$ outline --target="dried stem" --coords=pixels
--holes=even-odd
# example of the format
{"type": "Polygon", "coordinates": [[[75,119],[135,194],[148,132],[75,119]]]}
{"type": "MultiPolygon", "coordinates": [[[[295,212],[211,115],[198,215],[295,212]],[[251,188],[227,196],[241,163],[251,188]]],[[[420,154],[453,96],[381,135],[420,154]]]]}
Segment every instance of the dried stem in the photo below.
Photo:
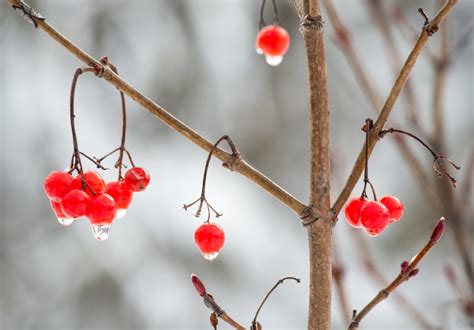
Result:
{"type": "MultiPolygon", "coordinates": [[[[260,15],[259,28],[262,29],[266,24],[264,20],[264,10],[266,2],[266,0],[262,0],[260,11],[260,15]]],[[[279,23],[279,16],[277,6],[275,0],[272,0],[272,5],[274,17],[273,20],[273,24],[278,25],[279,23]]]]}
{"type": "Polygon", "coordinates": [[[406,131],[392,128],[380,131],[379,137],[382,138],[387,134],[392,133],[397,133],[405,135],[410,137],[416,140],[422,145],[430,152],[434,159],[433,164],[433,168],[437,175],[440,176],[444,175],[448,177],[454,189],[456,186],[456,180],[447,170],[443,163],[444,160],[446,162],[458,171],[461,167],[456,164],[451,160],[441,155],[435,151],[425,142],[422,139],[411,133],[406,131]]]}
{"type": "MultiPolygon", "coordinates": [[[[371,142],[369,146],[369,153],[371,153],[377,143],[377,139],[375,139],[383,128],[384,125],[394,106],[396,101],[414,66],[421,51],[426,44],[429,38],[439,27],[441,23],[456,4],[458,0],[448,0],[435,17],[423,29],[414,47],[410,53],[396,80],[386,101],[374,125],[371,138],[371,142]]],[[[349,197],[352,191],[364,169],[365,153],[365,148],[362,148],[351,173],[344,187],[332,208],[334,212],[338,214],[349,197]]]]}
{"type": "Polygon", "coordinates": [[[332,264],[331,260],[332,238],[332,228],[334,224],[334,216],[330,208],[329,128],[328,92],[323,27],[323,20],[320,14],[319,0],[300,1],[295,1],[296,9],[305,8],[304,14],[301,18],[300,29],[303,35],[308,71],[308,79],[310,102],[310,139],[311,151],[310,160],[311,164],[310,183],[310,202],[312,215],[306,227],[308,232],[309,245],[310,277],[308,324],[309,329],[329,329],[331,325],[331,314],[332,264]]]}
{"type": "Polygon", "coordinates": [[[425,246],[421,249],[419,253],[415,255],[409,263],[403,267],[399,275],[385,288],[380,291],[360,312],[355,314],[351,323],[348,329],[353,329],[358,328],[361,321],[375,306],[384,300],[403,283],[407,281],[418,273],[418,269],[416,267],[427,254],[437,243],[443,234],[445,226],[445,222],[444,218],[441,218],[435,227],[429,240],[425,246]]]}
{"type": "Polygon", "coordinates": [[[230,162],[222,164],[228,168],[232,170],[232,164],[240,158],[240,153],[233,142],[229,136],[225,135],[218,139],[209,153],[205,166],[204,171],[202,185],[201,193],[200,197],[196,200],[188,204],[183,205],[183,208],[186,210],[190,207],[199,202],[198,208],[195,214],[196,217],[200,217],[203,205],[206,204],[208,215],[206,222],[209,223],[211,215],[211,210],[214,212],[216,217],[222,216],[222,214],[215,210],[211,204],[207,200],[205,196],[208,169],[209,167],[211,158],[214,152],[220,143],[225,140],[230,146],[233,158],[230,162]]]}
{"type": "MultiPolygon", "coordinates": [[[[151,113],[161,121],[188,139],[204,150],[209,152],[214,145],[161,107],[145,96],[107,67],[103,67],[102,78],[123,92],[151,113]]],[[[298,200],[263,174],[251,166],[242,159],[240,159],[233,164],[233,170],[248,178],[299,215],[303,214],[307,210],[307,206],[298,200]]],[[[101,68],[102,64],[72,42],[63,35],[46,21],[33,17],[33,20],[38,28],[42,30],[80,60],[88,65],[101,68]]],[[[214,156],[226,163],[232,159],[232,155],[220,149],[215,149],[214,156]]],[[[19,6],[22,2],[19,0],[6,0],[13,6],[19,6]]]]}
{"type": "Polygon", "coordinates": [[[252,321],[252,329],[258,329],[258,327],[257,323],[258,323],[257,319],[261,309],[269,297],[276,288],[286,280],[293,280],[297,282],[298,283],[300,283],[300,279],[295,277],[284,277],[277,281],[276,283],[267,293],[257,309],[253,320],[252,321]]]}

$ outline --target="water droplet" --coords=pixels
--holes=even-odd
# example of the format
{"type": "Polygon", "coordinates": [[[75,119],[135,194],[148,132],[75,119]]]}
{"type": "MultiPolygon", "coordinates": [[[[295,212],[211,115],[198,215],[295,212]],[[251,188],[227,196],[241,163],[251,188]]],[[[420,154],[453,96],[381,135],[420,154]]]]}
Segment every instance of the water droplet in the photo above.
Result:
{"type": "Polygon", "coordinates": [[[117,212],[115,220],[116,219],[123,218],[125,215],[127,211],[127,209],[118,209],[117,212]]]}
{"type": "Polygon", "coordinates": [[[219,252],[216,252],[212,253],[202,253],[203,256],[206,260],[211,261],[212,261],[218,256],[219,252]]]}
{"type": "Polygon", "coordinates": [[[262,49],[257,47],[256,50],[257,54],[262,55],[263,54],[263,50],[262,49]]]}
{"type": "Polygon", "coordinates": [[[107,224],[105,225],[91,225],[91,228],[94,236],[97,240],[101,241],[106,240],[109,236],[112,224],[107,224]]]}
{"type": "Polygon", "coordinates": [[[64,226],[68,226],[72,224],[74,221],[74,219],[70,218],[57,218],[57,219],[60,224],[64,226]]]}
{"type": "Polygon", "coordinates": [[[283,60],[283,56],[275,56],[265,55],[266,62],[270,65],[273,66],[278,66],[282,61],[283,60]]]}

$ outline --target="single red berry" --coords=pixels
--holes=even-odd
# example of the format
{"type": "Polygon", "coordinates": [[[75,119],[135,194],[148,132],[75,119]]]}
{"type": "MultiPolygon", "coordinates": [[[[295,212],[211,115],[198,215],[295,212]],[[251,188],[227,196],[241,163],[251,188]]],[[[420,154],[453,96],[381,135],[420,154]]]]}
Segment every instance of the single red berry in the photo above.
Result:
{"type": "Polygon", "coordinates": [[[114,198],[116,205],[118,210],[126,210],[129,206],[132,200],[133,191],[128,187],[122,179],[121,181],[111,182],[106,185],[105,193],[108,194],[114,198]]]}
{"type": "Polygon", "coordinates": [[[73,189],[77,189],[81,190],[82,188],[90,196],[103,194],[105,191],[105,186],[106,186],[105,182],[100,174],[94,171],[86,171],[82,174],[87,185],[83,185],[82,179],[80,174],[75,177],[73,184],[73,189]],[[91,191],[92,188],[92,193],[91,191]]]}
{"type": "Polygon", "coordinates": [[[87,209],[86,215],[90,222],[94,225],[103,225],[112,223],[116,216],[117,210],[116,204],[114,200],[110,195],[106,194],[102,194],[96,196],[92,198],[87,209]]]}
{"type": "Polygon", "coordinates": [[[360,197],[353,197],[346,206],[345,209],[345,216],[348,223],[350,225],[356,228],[360,228],[362,226],[361,224],[360,217],[361,209],[365,204],[368,201],[364,198],[360,197]]]}
{"type": "Polygon", "coordinates": [[[45,192],[49,199],[58,203],[72,188],[73,179],[70,173],[65,172],[55,171],[49,174],[46,178],[44,182],[44,188],[45,192]]]}
{"type": "Polygon", "coordinates": [[[64,214],[61,208],[61,204],[60,202],[50,201],[53,211],[59,223],[65,226],[67,226],[73,223],[74,219],[70,218],[64,214]]]}
{"type": "Polygon", "coordinates": [[[279,26],[275,25],[270,25],[261,29],[258,34],[256,40],[256,49],[257,53],[272,56],[283,56],[287,51],[289,47],[290,42],[290,38],[288,32],[283,28],[279,26]]]}
{"type": "Polygon", "coordinates": [[[378,234],[389,224],[389,220],[390,216],[388,209],[381,203],[376,201],[367,201],[363,207],[362,207],[360,216],[361,218],[361,222],[362,226],[378,234]]]}
{"type": "Polygon", "coordinates": [[[390,221],[391,223],[397,221],[398,221],[402,218],[404,211],[404,207],[402,203],[398,198],[389,195],[381,198],[380,201],[388,210],[390,214],[390,221]]]}
{"type": "Polygon", "coordinates": [[[224,244],[225,239],[225,235],[223,230],[218,224],[214,223],[205,223],[196,229],[194,236],[196,244],[203,255],[206,259],[211,260],[215,258],[224,244]]]}
{"type": "Polygon", "coordinates": [[[130,189],[131,190],[135,192],[143,191],[148,185],[150,181],[150,176],[146,170],[140,167],[133,167],[126,172],[125,177],[125,182],[130,189]]]}
{"type": "Polygon", "coordinates": [[[77,218],[85,216],[88,206],[90,199],[87,193],[81,190],[75,189],[66,194],[61,201],[61,208],[64,214],[70,218],[77,218]]]}

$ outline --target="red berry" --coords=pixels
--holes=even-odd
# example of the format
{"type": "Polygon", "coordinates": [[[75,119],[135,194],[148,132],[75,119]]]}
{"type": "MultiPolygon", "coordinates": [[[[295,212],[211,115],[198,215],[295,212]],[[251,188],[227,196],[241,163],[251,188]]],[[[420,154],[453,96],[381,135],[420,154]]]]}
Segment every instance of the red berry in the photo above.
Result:
{"type": "MultiPolygon", "coordinates": [[[[83,190],[90,196],[93,196],[93,194],[99,195],[105,193],[105,182],[99,173],[92,171],[86,171],[82,174],[84,175],[84,179],[87,185],[85,185],[83,190]],[[92,188],[93,193],[91,191],[92,188]]],[[[73,185],[73,189],[77,189],[82,190],[83,186],[81,175],[79,173],[74,180],[73,185]]]]}
{"type": "Polygon", "coordinates": [[[145,189],[148,185],[150,181],[150,176],[146,170],[140,167],[133,167],[126,172],[125,177],[125,182],[132,191],[137,192],[145,190],[145,189]]]}
{"type": "Polygon", "coordinates": [[[64,197],[61,201],[61,208],[64,214],[70,218],[77,218],[85,216],[88,206],[90,199],[87,193],[80,190],[76,189],[71,191],[67,194],[64,197]]]}
{"type": "Polygon", "coordinates": [[[287,51],[289,47],[290,42],[290,38],[288,32],[283,28],[276,25],[270,25],[261,29],[258,34],[256,40],[256,47],[257,53],[272,56],[274,57],[279,56],[283,56],[287,51]]]}
{"type": "Polygon", "coordinates": [[[364,228],[364,232],[365,231],[367,235],[374,237],[378,236],[386,227],[387,226],[381,226],[383,227],[368,228],[364,228]]]}
{"type": "Polygon", "coordinates": [[[348,223],[350,225],[356,228],[362,227],[361,223],[360,218],[361,209],[365,204],[367,202],[365,198],[360,197],[356,197],[351,199],[345,208],[345,216],[348,223]]]}
{"type": "Polygon", "coordinates": [[[87,209],[86,215],[87,217],[93,225],[103,225],[112,223],[116,216],[117,210],[116,204],[114,200],[110,195],[106,194],[102,194],[92,198],[87,209]]]}
{"type": "Polygon", "coordinates": [[[224,244],[225,238],[224,231],[218,224],[214,223],[205,223],[196,229],[194,236],[196,244],[204,257],[210,260],[214,259],[224,244]]]}
{"type": "Polygon", "coordinates": [[[390,222],[393,222],[398,221],[402,218],[404,211],[404,207],[400,200],[397,198],[389,195],[381,198],[380,201],[388,210],[390,214],[390,222]]]}
{"type": "Polygon", "coordinates": [[[49,199],[53,201],[58,202],[72,189],[73,178],[70,174],[66,172],[54,171],[49,174],[46,178],[44,182],[44,188],[45,192],[49,199]]]}
{"type": "Polygon", "coordinates": [[[389,219],[390,215],[388,209],[384,205],[379,202],[373,201],[367,201],[364,206],[361,210],[360,219],[361,219],[361,223],[365,228],[375,232],[379,231],[379,232],[383,230],[389,223],[389,219]]]}
{"type": "Polygon", "coordinates": [[[60,202],[50,201],[51,205],[52,208],[54,213],[58,219],[59,220],[68,219],[69,217],[65,215],[61,208],[61,204],[60,202]]]}
{"type": "Polygon", "coordinates": [[[108,194],[114,198],[116,205],[118,209],[127,209],[130,204],[132,200],[132,195],[133,193],[131,189],[126,185],[124,181],[117,181],[115,182],[111,182],[107,184],[105,189],[105,193],[108,194]]]}

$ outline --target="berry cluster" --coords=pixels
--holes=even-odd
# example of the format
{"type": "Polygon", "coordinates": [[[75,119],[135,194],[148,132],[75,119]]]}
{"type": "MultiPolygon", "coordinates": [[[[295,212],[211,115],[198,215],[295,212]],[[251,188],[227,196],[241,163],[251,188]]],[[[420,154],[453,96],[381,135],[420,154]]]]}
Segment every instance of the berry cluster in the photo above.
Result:
{"type": "Polygon", "coordinates": [[[403,205],[398,198],[389,195],[381,198],[380,201],[370,201],[363,197],[358,197],[352,198],[346,206],[345,211],[345,215],[348,223],[355,228],[364,228],[364,231],[370,236],[378,236],[388,225],[401,219],[403,215],[404,209],[403,205]]]}
{"type": "Polygon", "coordinates": [[[286,53],[289,47],[290,42],[290,38],[288,32],[283,28],[277,25],[270,25],[262,28],[259,32],[256,39],[256,52],[261,55],[264,55],[267,63],[272,66],[277,66],[282,62],[284,54],[286,53]]]}
{"type": "Polygon", "coordinates": [[[108,237],[112,222],[116,219],[124,216],[132,200],[133,193],[145,190],[150,181],[150,177],[146,170],[140,167],[132,167],[126,173],[124,179],[120,179],[106,184],[100,174],[94,171],[86,171],[79,174],[74,178],[70,172],[53,171],[47,176],[44,182],[44,189],[47,196],[50,200],[52,209],[60,223],[64,225],[70,225],[74,220],[85,217],[90,221],[94,235],[99,240],[103,240],[108,237]]]}

